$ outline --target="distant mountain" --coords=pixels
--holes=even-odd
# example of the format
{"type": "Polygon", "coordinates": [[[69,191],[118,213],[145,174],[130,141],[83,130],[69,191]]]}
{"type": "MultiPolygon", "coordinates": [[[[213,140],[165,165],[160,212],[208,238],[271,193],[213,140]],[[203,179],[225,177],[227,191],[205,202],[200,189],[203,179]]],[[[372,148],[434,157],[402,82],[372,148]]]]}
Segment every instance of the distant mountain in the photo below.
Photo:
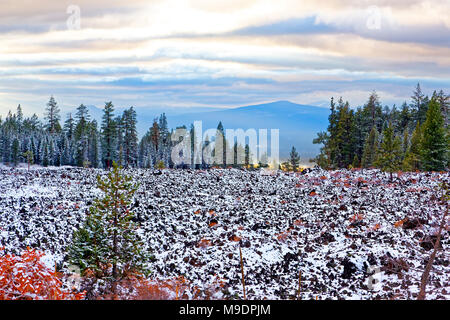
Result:
{"type": "MultiPolygon", "coordinates": [[[[279,101],[271,103],[224,109],[212,108],[136,108],[138,121],[137,128],[141,138],[152,124],[154,118],[165,112],[168,119],[169,127],[174,128],[184,125],[189,128],[194,121],[202,121],[203,131],[212,128],[216,128],[220,120],[225,129],[236,129],[241,128],[245,130],[250,128],[259,129],[267,129],[270,136],[270,129],[280,129],[280,158],[287,158],[292,147],[294,145],[304,161],[315,156],[321,147],[312,143],[317,132],[325,130],[328,124],[329,109],[314,106],[297,104],[287,101],[279,101]]],[[[88,106],[90,115],[100,124],[103,110],[95,106],[88,106]]],[[[115,115],[121,114],[125,108],[116,108],[115,115]]]]}

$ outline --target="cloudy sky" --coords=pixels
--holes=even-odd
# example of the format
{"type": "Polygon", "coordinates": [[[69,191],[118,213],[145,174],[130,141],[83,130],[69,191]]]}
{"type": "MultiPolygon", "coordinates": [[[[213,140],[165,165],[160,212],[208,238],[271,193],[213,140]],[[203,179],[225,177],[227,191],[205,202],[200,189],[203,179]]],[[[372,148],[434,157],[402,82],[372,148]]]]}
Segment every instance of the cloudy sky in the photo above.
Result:
{"type": "Polygon", "coordinates": [[[69,110],[82,103],[101,107],[110,99],[117,107],[232,107],[281,100],[327,107],[331,96],[342,96],[354,106],[363,104],[371,91],[377,90],[384,105],[400,104],[409,98],[415,84],[419,81],[427,95],[437,88],[450,92],[450,0],[270,0],[201,0],[197,1],[181,0],[88,0],[0,0],[0,115],[21,104],[26,114],[34,112],[41,114],[50,95],[54,95],[63,110],[69,110]]]}

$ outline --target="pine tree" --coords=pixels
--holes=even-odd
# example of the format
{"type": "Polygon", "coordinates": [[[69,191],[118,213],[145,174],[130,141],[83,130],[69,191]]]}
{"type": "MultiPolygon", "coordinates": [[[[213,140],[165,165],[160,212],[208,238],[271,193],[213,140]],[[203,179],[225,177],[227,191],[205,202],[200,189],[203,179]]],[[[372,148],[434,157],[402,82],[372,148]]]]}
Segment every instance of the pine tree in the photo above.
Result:
{"type": "Polygon", "coordinates": [[[354,115],[354,129],[353,133],[354,143],[354,153],[357,158],[358,156],[358,161],[362,158],[364,150],[364,147],[366,139],[365,128],[363,127],[364,123],[364,116],[363,111],[361,107],[358,107],[357,110],[354,115]]]}
{"type": "Polygon", "coordinates": [[[444,123],[446,127],[448,127],[450,122],[449,111],[450,113],[450,95],[446,95],[443,90],[440,90],[438,94],[436,94],[436,100],[439,102],[444,119],[444,123]]]}
{"type": "Polygon", "coordinates": [[[30,170],[30,167],[33,163],[34,158],[33,151],[30,150],[26,151],[23,155],[23,157],[25,157],[27,161],[28,166],[28,170],[30,170]]]}
{"type": "Polygon", "coordinates": [[[20,103],[17,108],[17,121],[18,133],[20,134],[22,133],[23,119],[23,114],[22,109],[20,103]]]}
{"type": "MultiPolygon", "coordinates": [[[[330,106],[329,125],[327,129],[328,133],[327,135],[323,135],[318,137],[318,139],[322,138],[322,139],[326,145],[326,150],[329,156],[330,164],[329,162],[330,167],[336,157],[336,153],[338,152],[336,142],[337,133],[338,129],[339,115],[336,109],[336,105],[335,104],[333,96],[330,102],[330,106]]],[[[341,97],[339,101],[342,101],[342,97],[341,97]]]]}
{"type": "Polygon", "coordinates": [[[100,159],[100,152],[99,133],[97,127],[97,122],[96,120],[92,120],[88,125],[89,138],[88,139],[88,155],[89,163],[90,163],[92,167],[97,168],[99,167],[100,159]]]}
{"type": "Polygon", "coordinates": [[[368,168],[373,166],[377,156],[378,150],[378,132],[375,126],[373,126],[368,137],[365,144],[363,155],[361,162],[361,166],[364,168],[368,168]]]}
{"type": "Polygon", "coordinates": [[[357,168],[361,165],[360,164],[359,158],[357,154],[355,154],[352,164],[352,168],[357,168]]]}
{"type": "Polygon", "coordinates": [[[75,126],[74,124],[74,120],[71,113],[70,112],[67,116],[67,118],[64,124],[64,131],[68,139],[71,140],[73,139],[74,130],[75,126]]]}
{"type": "Polygon", "coordinates": [[[411,120],[411,116],[408,105],[407,105],[406,101],[405,101],[402,106],[402,108],[399,117],[399,123],[398,132],[402,132],[405,130],[409,128],[410,120],[411,120]]]}
{"type": "Polygon", "coordinates": [[[292,147],[290,154],[289,162],[293,171],[296,172],[298,171],[300,161],[300,157],[295,147],[292,147]]]}
{"type": "Polygon", "coordinates": [[[117,143],[116,145],[117,137],[116,128],[117,126],[113,116],[114,108],[112,102],[107,102],[105,105],[102,124],[101,128],[102,130],[101,134],[102,140],[102,150],[103,154],[102,157],[104,164],[105,168],[111,168],[112,163],[116,158],[117,143]]]}
{"type": "Polygon", "coordinates": [[[43,155],[42,164],[45,168],[46,167],[49,165],[49,153],[47,141],[44,141],[43,148],[43,155]]]}
{"type": "Polygon", "coordinates": [[[20,143],[18,138],[16,137],[13,142],[12,147],[12,157],[11,155],[12,161],[14,166],[17,166],[19,162],[20,152],[20,143]]]}
{"type": "Polygon", "coordinates": [[[130,202],[138,187],[132,183],[132,178],[123,174],[117,164],[113,162],[113,167],[104,180],[98,175],[98,187],[105,195],[103,199],[97,199],[90,209],[90,213],[81,229],[74,233],[73,242],[69,250],[69,260],[74,264],[80,267],[83,272],[89,269],[95,272],[98,278],[109,278],[116,281],[128,275],[147,271],[146,265],[148,258],[147,253],[143,251],[144,244],[136,232],[138,225],[133,221],[134,213],[130,207],[130,202]]]}
{"type": "Polygon", "coordinates": [[[137,161],[138,139],[136,125],[137,122],[136,117],[136,113],[132,106],[130,109],[124,111],[122,119],[123,119],[123,127],[124,133],[123,131],[124,136],[123,145],[124,161],[125,167],[133,167],[137,166],[137,161]]]}
{"type": "Polygon", "coordinates": [[[423,128],[423,136],[421,146],[421,156],[423,168],[428,171],[434,170],[435,171],[440,171],[445,169],[448,161],[447,156],[448,149],[449,147],[444,126],[444,119],[441,112],[439,104],[434,98],[430,103],[423,128]]]}
{"type": "Polygon", "coordinates": [[[368,101],[363,109],[364,117],[365,119],[363,129],[365,130],[364,134],[368,134],[372,127],[375,126],[379,132],[382,128],[383,121],[382,116],[382,110],[381,105],[378,94],[374,91],[369,97],[368,101]]]}
{"type": "Polygon", "coordinates": [[[215,162],[217,165],[221,165],[221,163],[224,168],[226,167],[226,160],[227,144],[225,136],[225,131],[221,121],[220,121],[217,127],[215,139],[215,145],[214,152],[215,162]]]}
{"type": "Polygon", "coordinates": [[[419,170],[420,168],[421,145],[421,141],[422,137],[421,127],[418,121],[416,127],[412,134],[411,141],[409,148],[405,156],[405,158],[402,164],[402,169],[405,171],[412,171],[419,170]]]}
{"type": "Polygon", "coordinates": [[[338,125],[336,135],[336,153],[334,161],[334,166],[341,168],[345,168],[349,166],[352,162],[354,155],[354,129],[353,110],[350,110],[348,102],[339,107],[338,111],[339,117],[338,125]]]}
{"type": "Polygon", "coordinates": [[[159,141],[160,145],[158,149],[159,151],[159,158],[163,161],[165,166],[167,167],[169,166],[170,158],[170,134],[168,128],[167,118],[165,114],[166,113],[160,114],[158,126],[159,129],[160,139],[159,141]]]}
{"type": "Polygon", "coordinates": [[[383,171],[390,173],[391,181],[392,179],[392,173],[400,168],[401,158],[402,157],[401,142],[400,138],[395,136],[392,124],[388,124],[390,125],[383,131],[383,138],[378,151],[377,159],[374,164],[383,171]]]}
{"type": "Polygon", "coordinates": [[[402,147],[402,158],[403,160],[406,156],[409,150],[409,137],[408,130],[404,130],[403,136],[402,147]]]}
{"type": "Polygon", "coordinates": [[[60,111],[56,101],[52,95],[47,105],[46,112],[46,117],[48,122],[47,127],[48,131],[53,134],[58,132],[62,129],[59,123],[60,117],[60,111]]]}

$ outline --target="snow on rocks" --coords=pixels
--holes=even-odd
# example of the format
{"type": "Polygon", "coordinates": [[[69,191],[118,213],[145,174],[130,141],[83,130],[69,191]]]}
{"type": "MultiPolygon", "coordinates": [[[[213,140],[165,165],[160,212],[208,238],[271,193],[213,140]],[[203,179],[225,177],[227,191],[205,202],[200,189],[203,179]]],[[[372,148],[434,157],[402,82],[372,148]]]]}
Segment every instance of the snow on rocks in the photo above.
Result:
{"type": "MultiPolygon", "coordinates": [[[[239,245],[242,247],[247,295],[251,299],[292,299],[297,297],[299,272],[301,274],[301,295],[303,299],[315,298],[324,299],[412,299],[417,295],[421,274],[431,251],[433,237],[445,207],[439,200],[437,189],[440,181],[450,181],[448,173],[403,173],[390,181],[389,175],[376,170],[353,171],[345,170],[329,171],[310,169],[301,173],[263,172],[233,169],[221,170],[161,170],[130,169],[125,171],[140,184],[132,204],[136,220],[140,225],[140,232],[153,256],[150,262],[153,278],[170,278],[182,276],[198,287],[206,287],[218,278],[225,283],[221,298],[242,298],[240,274],[239,245]]],[[[70,243],[73,232],[81,226],[88,208],[101,193],[96,187],[96,175],[106,173],[101,170],[64,167],[60,168],[26,170],[0,169],[0,246],[4,246],[6,251],[17,253],[28,245],[45,250],[62,269],[66,268],[66,248],[70,243]]],[[[428,298],[437,299],[450,299],[448,247],[449,230],[445,230],[440,245],[443,250],[438,254],[431,275],[428,298]]]]}

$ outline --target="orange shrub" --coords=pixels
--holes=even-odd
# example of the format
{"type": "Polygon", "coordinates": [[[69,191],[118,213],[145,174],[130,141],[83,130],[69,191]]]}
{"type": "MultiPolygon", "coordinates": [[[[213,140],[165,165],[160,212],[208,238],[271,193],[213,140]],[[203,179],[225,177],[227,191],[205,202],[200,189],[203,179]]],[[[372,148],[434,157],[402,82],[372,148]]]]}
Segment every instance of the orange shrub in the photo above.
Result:
{"type": "Polygon", "coordinates": [[[75,293],[62,288],[62,284],[55,271],[47,267],[41,260],[45,253],[28,248],[19,256],[9,254],[3,255],[0,259],[0,300],[80,300],[85,298],[85,292],[79,293],[75,293]]]}
{"type": "Polygon", "coordinates": [[[195,300],[199,299],[203,300],[207,300],[220,298],[220,294],[226,283],[216,275],[212,283],[201,289],[198,286],[191,284],[189,280],[182,276],[175,278],[163,280],[155,279],[151,280],[135,275],[119,281],[116,285],[116,293],[111,292],[95,297],[95,299],[104,300],[195,300]]]}

